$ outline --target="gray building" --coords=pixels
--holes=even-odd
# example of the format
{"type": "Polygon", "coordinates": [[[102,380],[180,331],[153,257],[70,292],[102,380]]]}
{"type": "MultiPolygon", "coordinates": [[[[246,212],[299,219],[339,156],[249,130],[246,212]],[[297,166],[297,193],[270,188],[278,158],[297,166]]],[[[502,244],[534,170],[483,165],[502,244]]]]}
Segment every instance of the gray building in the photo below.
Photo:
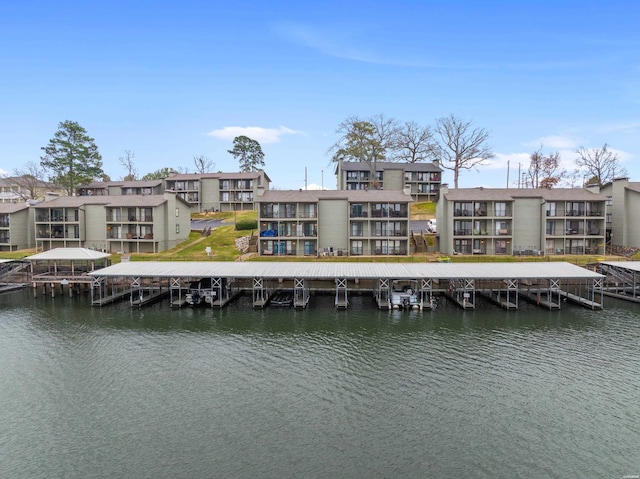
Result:
{"type": "Polygon", "coordinates": [[[337,162],[335,173],[337,178],[337,190],[361,190],[376,189],[409,191],[415,201],[433,201],[437,199],[442,177],[442,171],[437,162],[420,162],[416,163],[396,162],[377,162],[374,173],[368,164],[363,162],[348,162],[341,160],[337,162]]]}
{"type": "Polygon", "coordinates": [[[605,250],[605,233],[606,197],[587,188],[521,189],[477,188],[449,189],[443,184],[436,209],[440,251],[446,254],[533,254],[537,255],[560,254],[603,254],[605,250]]]}
{"type": "Polygon", "coordinates": [[[114,252],[131,253],[158,253],[174,246],[187,239],[190,232],[190,206],[173,192],[166,192],[161,195],[136,195],[59,197],[33,206],[35,222],[35,243],[38,250],[48,250],[59,247],[80,247],[114,252]]]}
{"type": "Polygon", "coordinates": [[[32,210],[27,203],[10,203],[0,202],[0,251],[11,251],[32,248],[34,243],[32,210]]]}
{"type": "Polygon", "coordinates": [[[217,211],[251,210],[255,208],[254,201],[258,193],[269,189],[270,179],[264,171],[260,170],[253,172],[217,173],[195,174],[176,174],[164,179],[165,189],[174,191],[187,202],[191,205],[192,212],[199,212],[208,210],[217,211]]]}
{"type": "Polygon", "coordinates": [[[161,195],[164,190],[163,180],[136,180],[134,181],[125,181],[93,182],[87,185],[84,185],[77,189],[77,196],[109,196],[132,195],[161,195]]]}
{"type": "Polygon", "coordinates": [[[637,218],[640,218],[640,182],[631,182],[626,178],[620,178],[606,184],[599,188],[599,192],[606,197],[608,202],[607,215],[607,243],[616,246],[640,248],[640,223],[637,218]]]}
{"type": "Polygon", "coordinates": [[[270,190],[257,197],[259,238],[258,249],[260,255],[326,256],[367,255],[410,255],[409,238],[409,205],[412,200],[409,194],[396,190],[357,190],[351,191],[329,190],[270,190]]]}

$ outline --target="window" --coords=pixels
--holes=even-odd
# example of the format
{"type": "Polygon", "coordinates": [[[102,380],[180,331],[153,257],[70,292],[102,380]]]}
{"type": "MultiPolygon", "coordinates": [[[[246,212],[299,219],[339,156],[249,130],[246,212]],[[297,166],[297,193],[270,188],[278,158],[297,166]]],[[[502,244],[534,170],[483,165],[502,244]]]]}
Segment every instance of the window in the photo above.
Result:
{"type": "Polygon", "coordinates": [[[175,216],[178,217],[179,217],[180,212],[179,208],[176,208],[175,211],[175,216]]]}
{"type": "Polygon", "coordinates": [[[178,224],[176,224],[176,234],[179,234],[180,232],[180,225],[178,224]]]}
{"type": "Polygon", "coordinates": [[[457,220],[455,221],[454,222],[454,235],[471,235],[472,233],[472,221],[468,220],[469,221],[463,221],[457,220]]]}
{"type": "Polygon", "coordinates": [[[547,221],[546,224],[546,234],[549,235],[555,235],[556,228],[555,227],[555,221],[547,221]]]}
{"type": "Polygon", "coordinates": [[[471,254],[472,252],[471,244],[471,240],[467,239],[457,239],[455,240],[454,241],[454,251],[461,254],[471,254]]]}
{"type": "Polygon", "coordinates": [[[502,202],[496,202],[495,205],[495,216],[496,216],[502,217],[507,216],[506,210],[507,212],[506,203],[502,202]]]}
{"type": "Polygon", "coordinates": [[[507,222],[503,221],[496,221],[495,226],[495,234],[498,235],[505,235],[509,234],[507,222]]]}
{"type": "Polygon", "coordinates": [[[555,217],[556,215],[556,203],[554,202],[550,202],[548,203],[547,204],[547,216],[555,217]]]}
{"type": "Polygon", "coordinates": [[[498,254],[506,254],[507,252],[507,241],[505,240],[496,240],[495,245],[495,253],[498,254]]]}
{"type": "Polygon", "coordinates": [[[351,217],[363,217],[363,211],[362,204],[352,204],[351,207],[351,217]]]}
{"type": "Polygon", "coordinates": [[[473,207],[471,202],[455,202],[454,205],[454,215],[457,216],[470,216],[473,210],[473,207]]]}
{"type": "Polygon", "coordinates": [[[352,240],[351,243],[351,255],[362,255],[363,253],[363,241],[361,240],[352,240]]]}
{"type": "Polygon", "coordinates": [[[351,223],[351,236],[363,236],[364,227],[362,222],[355,222],[351,223]]]}

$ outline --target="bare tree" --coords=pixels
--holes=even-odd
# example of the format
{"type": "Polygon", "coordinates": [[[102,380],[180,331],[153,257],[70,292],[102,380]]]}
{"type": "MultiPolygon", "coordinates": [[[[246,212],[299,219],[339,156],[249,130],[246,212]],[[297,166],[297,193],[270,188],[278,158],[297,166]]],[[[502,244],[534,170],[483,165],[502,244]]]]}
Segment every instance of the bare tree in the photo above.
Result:
{"type": "Polygon", "coordinates": [[[332,156],[332,161],[336,162],[342,160],[367,163],[370,171],[370,181],[375,188],[377,186],[376,171],[378,162],[387,160],[387,152],[393,152],[398,131],[397,122],[392,119],[388,119],[380,114],[363,121],[357,116],[349,117],[339,125],[337,132],[341,135],[339,139],[328,151],[332,156]]]}
{"type": "Polygon", "coordinates": [[[434,157],[435,147],[433,133],[429,126],[423,127],[412,121],[405,123],[402,127],[397,130],[395,142],[396,154],[396,158],[401,161],[412,163],[427,161],[434,157]]]}
{"type": "Polygon", "coordinates": [[[606,143],[600,148],[587,149],[583,147],[578,148],[575,152],[578,156],[575,160],[577,167],[585,172],[584,173],[591,178],[585,183],[602,185],[620,176],[627,176],[629,172],[624,168],[619,166],[619,159],[618,155],[609,149],[609,145],[606,143]]]}
{"type": "Polygon", "coordinates": [[[560,153],[557,151],[548,155],[543,154],[543,144],[539,149],[532,153],[530,157],[531,161],[527,172],[528,182],[533,188],[543,188],[550,189],[557,185],[566,175],[566,171],[560,169],[560,153]]]}
{"type": "Polygon", "coordinates": [[[393,118],[387,118],[384,114],[380,113],[372,116],[366,120],[374,127],[373,136],[377,141],[385,150],[384,160],[389,161],[397,161],[398,143],[397,145],[398,135],[401,130],[397,120],[393,118]]]}
{"type": "Polygon", "coordinates": [[[24,168],[16,168],[13,173],[14,176],[5,178],[5,181],[9,184],[20,199],[24,201],[32,199],[42,199],[51,185],[44,180],[47,171],[37,163],[31,161],[26,164],[24,168]]]}
{"type": "Polygon", "coordinates": [[[119,158],[120,164],[127,170],[127,174],[124,176],[123,180],[128,181],[132,181],[137,180],[137,171],[134,165],[133,160],[135,155],[132,151],[128,150],[124,150],[125,156],[119,158]]]}
{"type": "Polygon", "coordinates": [[[473,121],[465,121],[452,115],[436,120],[435,132],[438,136],[435,151],[435,158],[439,160],[440,166],[453,171],[454,177],[454,188],[458,188],[460,171],[466,169],[475,169],[479,166],[486,165],[485,161],[495,156],[487,142],[489,134],[484,128],[473,128],[473,121]]]}
{"type": "Polygon", "coordinates": [[[209,172],[215,168],[215,163],[204,155],[194,156],[194,161],[195,169],[196,173],[204,174],[209,172]]]}

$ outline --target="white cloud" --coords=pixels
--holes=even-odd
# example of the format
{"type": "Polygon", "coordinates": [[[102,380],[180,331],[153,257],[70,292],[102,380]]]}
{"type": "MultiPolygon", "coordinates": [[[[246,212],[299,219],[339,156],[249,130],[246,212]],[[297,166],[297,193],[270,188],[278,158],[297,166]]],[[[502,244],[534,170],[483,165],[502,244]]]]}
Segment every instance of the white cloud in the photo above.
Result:
{"type": "Polygon", "coordinates": [[[487,162],[486,168],[495,169],[506,169],[508,165],[513,171],[517,171],[518,165],[520,164],[529,166],[528,165],[530,161],[530,153],[512,153],[508,154],[496,153],[494,158],[493,158],[487,162]]]}
{"type": "Polygon", "coordinates": [[[7,176],[10,174],[6,171],[0,168],[0,177],[7,176]]]}
{"type": "Polygon", "coordinates": [[[294,130],[283,126],[276,128],[265,128],[254,126],[247,127],[231,126],[211,131],[206,135],[220,139],[232,141],[236,136],[246,136],[259,142],[260,143],[275,143],[279,142],[281,137],[285,135],[290,135],[303,134],[303,132],[294,130]]]}

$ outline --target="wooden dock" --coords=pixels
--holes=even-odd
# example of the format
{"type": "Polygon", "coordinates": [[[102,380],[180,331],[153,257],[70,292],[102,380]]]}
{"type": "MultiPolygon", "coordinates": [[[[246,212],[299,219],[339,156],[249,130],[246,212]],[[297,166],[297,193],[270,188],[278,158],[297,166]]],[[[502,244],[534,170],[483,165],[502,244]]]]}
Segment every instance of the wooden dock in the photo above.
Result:
{"type": "Polygon", "coordinates": [[[92,306],[101,306],[117,302],[131,295],[131,290],[122,291],[100,298],[92,300],[92,306]]]}
{"type": "MultiPolygon", "coordinates": [[[[478,294],[492,303],[497,305],[507,310],[518,310],[518,305],[511,301],[507,301],[505,291],[493,290],[491,291],[478,291],[477,294],[478,294]]],[[[512,291],[511,294],[513,296],[516,294],[512,291]]]]}
{"type": "Polygon", "coordinates": [[[169,295],[169,290],[145,290],[146,295],[141,295],[136,299],[132,299],[130,303],[132,307],[142,307],[146,306],[163,299],[169,295]]]}

